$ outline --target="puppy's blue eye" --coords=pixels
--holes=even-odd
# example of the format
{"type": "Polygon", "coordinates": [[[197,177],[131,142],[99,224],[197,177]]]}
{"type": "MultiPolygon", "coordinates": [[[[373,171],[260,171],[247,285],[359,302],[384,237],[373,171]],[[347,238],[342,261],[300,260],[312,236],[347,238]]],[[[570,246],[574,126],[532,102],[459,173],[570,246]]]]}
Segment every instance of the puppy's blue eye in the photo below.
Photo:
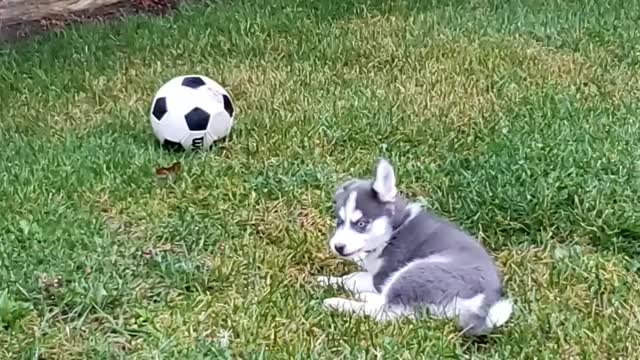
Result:
{"type": "Polygon", "coordinates": [[[336,226],[338,226],[338,227],[342,225],[344,222],[345,221],[340,218],[337,218],[336,222],[336,226]]]}
{"type": "Polygon", "coordinates": [[[367,228],[365,227],[369,224],[365,221],[358,221],[356,225],[358,228],[362,229],[367,228]]]}

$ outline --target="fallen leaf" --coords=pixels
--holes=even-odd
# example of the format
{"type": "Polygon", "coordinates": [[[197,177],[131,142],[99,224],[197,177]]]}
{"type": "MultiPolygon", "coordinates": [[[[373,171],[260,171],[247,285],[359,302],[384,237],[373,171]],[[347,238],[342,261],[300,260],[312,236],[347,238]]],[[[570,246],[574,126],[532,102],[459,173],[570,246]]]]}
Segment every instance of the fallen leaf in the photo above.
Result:
{"type": "Polygon", "coordinates": [[[180,162],[176,162],[171,165],[172,166],[166,167],[159,167],[155,169],[155,173],[157,177],[164,178],[169,176],[176,175],[181,171],[182,167],[181,163],[180,162]]]}

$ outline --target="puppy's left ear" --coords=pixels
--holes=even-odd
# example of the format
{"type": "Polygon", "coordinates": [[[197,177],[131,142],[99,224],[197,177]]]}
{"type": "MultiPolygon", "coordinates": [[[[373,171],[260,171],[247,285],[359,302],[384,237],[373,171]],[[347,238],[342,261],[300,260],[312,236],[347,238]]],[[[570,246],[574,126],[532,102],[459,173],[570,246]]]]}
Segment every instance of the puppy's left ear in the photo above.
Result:
{"type": "Polygon", "coordinates": [[[376,168],[374,181],[372,187],[380,200],[384,202],[394,202],[397,195],[396,180],[394,170],[391,164],[385,159],[381,158],[378,162],[376,168]]]}

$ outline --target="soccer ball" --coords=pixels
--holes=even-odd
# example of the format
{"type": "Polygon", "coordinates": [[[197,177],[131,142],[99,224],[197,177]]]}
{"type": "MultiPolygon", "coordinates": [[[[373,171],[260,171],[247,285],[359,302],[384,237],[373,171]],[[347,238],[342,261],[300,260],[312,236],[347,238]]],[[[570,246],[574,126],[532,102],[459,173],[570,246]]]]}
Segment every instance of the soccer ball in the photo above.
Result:
{"type": "Polygon", "coordinates": [[[189,151],[211,148],[214,142],[225,137],[229,134],[234,123],[234,105],[228,93],[222,86],[212,79],[202,75],[186,75],[176,77],[166,82],[156,93],[153,99],[150,111],[150,120],[153,132],[164,148],[172,150],[185,150],[189,151]]]}

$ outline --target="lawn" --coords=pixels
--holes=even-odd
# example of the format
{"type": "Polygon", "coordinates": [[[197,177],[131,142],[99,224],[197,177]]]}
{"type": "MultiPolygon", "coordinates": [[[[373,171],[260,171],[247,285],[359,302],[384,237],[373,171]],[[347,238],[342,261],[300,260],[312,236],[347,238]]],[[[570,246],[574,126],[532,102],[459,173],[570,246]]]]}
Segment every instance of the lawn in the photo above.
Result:
{"type": "Polygon", "coordinates": [[[167,18],[136,16],[118,24],[74,26],[63,32],[0,48],[0,97],[2,104],[0,172],[0,358],[5,359],[460,359],[637,359],[640,340],[640,31],[638,27],[639,0],[587,1],[354,1],[236,1],[186,5],[167,18]],[[377,157],[386,156],[396,165],[400,190],[473,233],[491,250],[504,272],[506,289],[517,305],[511,321],[483,342],[460,337],[453,323],[441,320],[404,321],[382,324],[323,311],[321,302],[339,291],[319,288],[312,280],[317,274],[342,274],[354,267],[333,257],[326,245],[332,229],[330,196],[338,181],[350,176],[370,176],[377,157]],[[171,153],[160,149],[152,135],[147,115],[154,91],[173,76],[200,72],[221,82],[232,95],[237,107],[237,122],[231,137],[206,154],[171,153]],[[158,181],[153,168],[181,161],[184,171],[173,181],[158,181]]]}

